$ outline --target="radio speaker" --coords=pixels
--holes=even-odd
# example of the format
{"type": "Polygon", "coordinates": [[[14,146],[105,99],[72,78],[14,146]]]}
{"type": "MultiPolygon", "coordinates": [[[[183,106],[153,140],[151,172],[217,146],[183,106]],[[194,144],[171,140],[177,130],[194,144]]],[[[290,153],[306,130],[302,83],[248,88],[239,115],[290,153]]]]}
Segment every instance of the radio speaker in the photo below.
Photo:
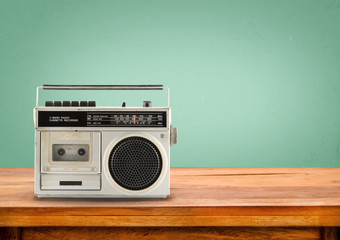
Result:
{"type": "Polygon", "coordinates": [[[143,137],[129,137],[118,142],[112,150],[108,161],[110,173],[115,182],[125,189],[132,190],[142,190],[147,188],[156,182],[162,170],[162,158],[159,150],[154,143],[143,137]]]}

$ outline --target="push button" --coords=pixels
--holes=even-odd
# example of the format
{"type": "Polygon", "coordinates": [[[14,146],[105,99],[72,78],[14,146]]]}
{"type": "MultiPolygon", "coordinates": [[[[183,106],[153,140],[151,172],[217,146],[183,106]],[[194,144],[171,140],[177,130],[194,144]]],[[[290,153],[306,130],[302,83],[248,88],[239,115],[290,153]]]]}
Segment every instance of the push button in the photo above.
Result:
{"type": "Polygon", "coordinates": [[[69,107],[71,105],[70,101],[63,101],[63,106],[65,107],[69,107]]]}
{"type": "Polygon", "coordinates": [[[78,107],[79,106],[79,102],[77,101],[72,101],[71,104],[72,107],[78,107]]]}
{"type": "Polygon", "coordinates": [[[45,106],[48,107],[62,107],[60,106],[67,107],[80,107],[78,106],[85,107],[96,107],[96,102],[94,101],[60,101],[45,101],[45,106]]]}
{"type": "Polygon", "coordinates": [[[54,101],[54,107],[61,107],[62,105],[61,101],[54,101]]]}
{"type": "Polygon", "coordinates": [[[45,104],[46,107],[53,107],[53,101],[46,101],[45,104]]]}
{"type": "Polygon", "coordinates": [[[89,107],[96,107],[96,102],[94,101],[89,101],[88,104],[89,107]]]}
{"type": "Polygon", "coordinates": [[[88,102],[86,101],[80,101],[80,106],[83,107],[87,107],[88,106],[88,102]]]}

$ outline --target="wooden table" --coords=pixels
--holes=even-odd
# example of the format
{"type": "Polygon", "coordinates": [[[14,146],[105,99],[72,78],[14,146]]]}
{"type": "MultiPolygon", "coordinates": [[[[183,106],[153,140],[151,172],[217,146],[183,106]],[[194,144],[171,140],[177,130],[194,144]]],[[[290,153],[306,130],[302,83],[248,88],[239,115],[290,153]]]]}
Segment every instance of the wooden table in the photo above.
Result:
{"type": "Polygon", "coordinates": [[[337,226],[340,226],[340,169],[336,168],[171,168],[171,196],[166,200],[152,199],[148,200],[98,199],[37,199],[33,193],[33,168],[0,168],[0,239],[154,239],[286,239],[337,239],[337,226]]]}

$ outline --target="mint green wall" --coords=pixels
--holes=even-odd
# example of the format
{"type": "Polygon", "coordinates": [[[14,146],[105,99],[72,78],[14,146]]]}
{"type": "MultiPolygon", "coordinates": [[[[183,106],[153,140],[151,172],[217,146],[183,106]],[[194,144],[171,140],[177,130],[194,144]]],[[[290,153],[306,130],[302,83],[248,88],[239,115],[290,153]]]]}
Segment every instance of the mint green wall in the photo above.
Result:
{"type": "MultiPolygon", "coordinates": [[[[0,103],[1,119],[1,152],[0,167],[33,167],[34,150],[34,136],[32,112],[35,102],[35,87],[44,84],[148,84],[162,83],[170,87],[173,112],[173,123],[179,129],[179,144],[172,148],[171,166],[179,167],[340,167],[340,1],[286,0],[185,1],[90,1],[32,0],[14,1],[0,0],[0,63],[1,99],[0,103]]],[[[152,98],[154,105],[164,104],[165,92],[143,93],[100,92],[97,101],[102,105],[119,105],[124,100],[131,106],[152,98]]],[[[45,91],[42,95],[43,99],[62,100],[92,100],[97,93],[80,92],[66,93],[45,91]]]]}

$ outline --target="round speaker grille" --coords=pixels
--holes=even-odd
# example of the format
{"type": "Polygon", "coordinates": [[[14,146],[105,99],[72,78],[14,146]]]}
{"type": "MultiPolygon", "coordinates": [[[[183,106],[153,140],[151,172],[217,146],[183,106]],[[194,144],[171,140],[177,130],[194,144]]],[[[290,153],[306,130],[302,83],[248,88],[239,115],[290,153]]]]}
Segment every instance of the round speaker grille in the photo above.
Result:
{"type": "Polygon", "coordinates": [[[141,137],[129,137],[118,142],[112,150],[109,157],[109,168],[111,175],[115,182],[119,184],[122,187],[131,190],[142,190],[152,185],[158,178],[162,169],[162,159],[159,149],[150,141],[141,137]]]}

